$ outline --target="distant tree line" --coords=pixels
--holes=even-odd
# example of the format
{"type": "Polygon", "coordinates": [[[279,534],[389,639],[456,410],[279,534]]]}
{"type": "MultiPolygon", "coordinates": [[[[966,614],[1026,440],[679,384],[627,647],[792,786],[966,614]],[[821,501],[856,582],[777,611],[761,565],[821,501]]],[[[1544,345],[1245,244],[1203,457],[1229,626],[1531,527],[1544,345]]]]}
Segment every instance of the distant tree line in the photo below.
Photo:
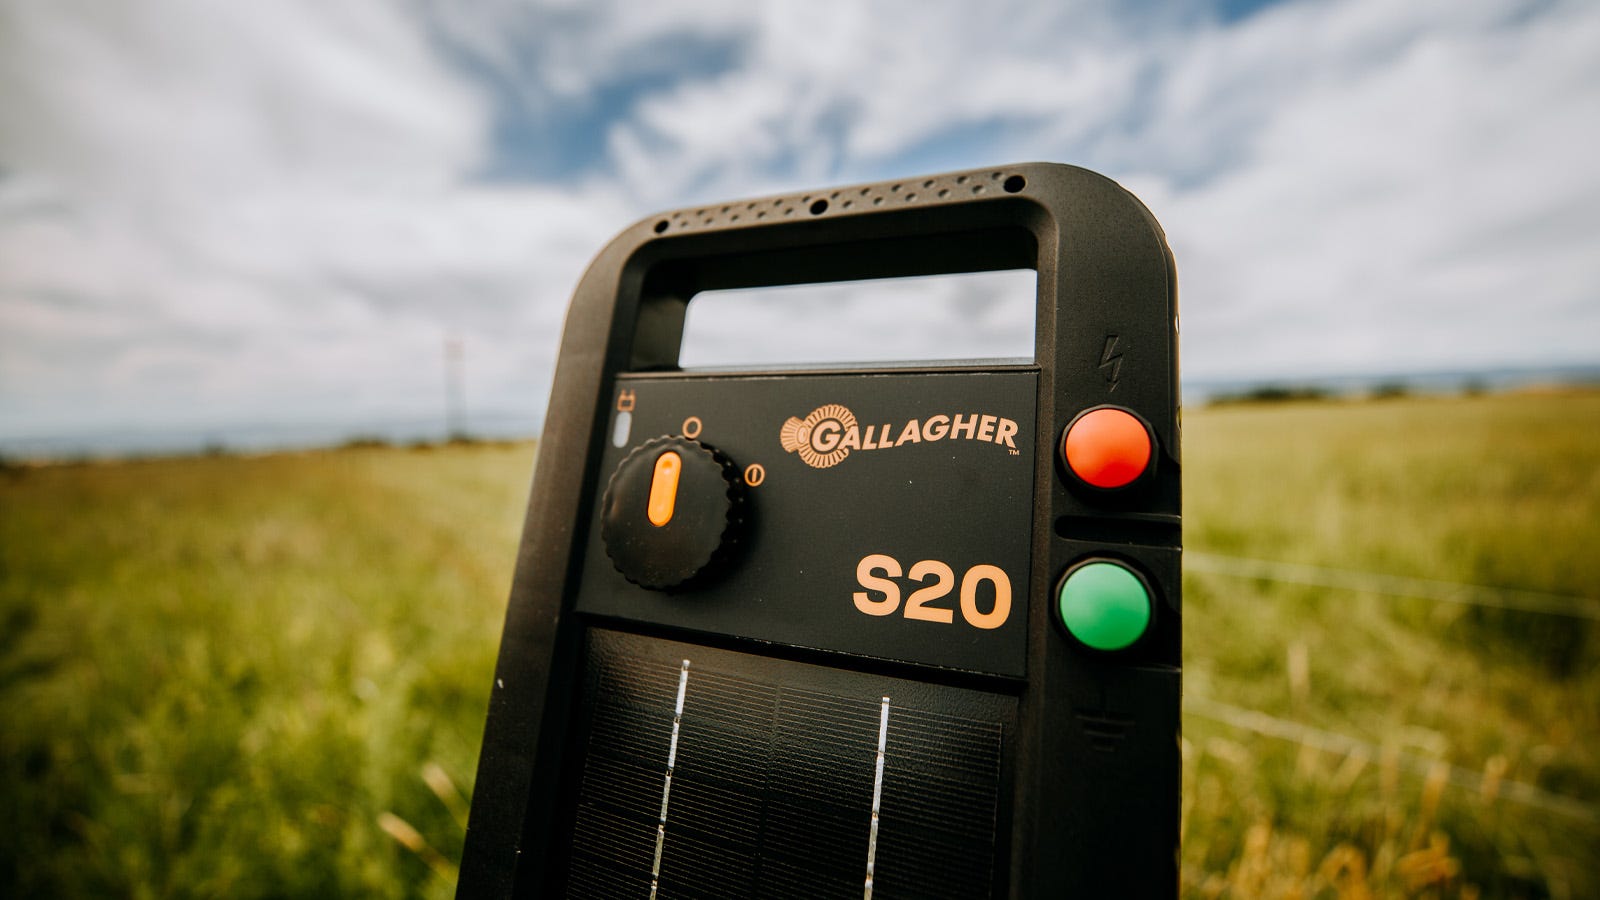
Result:
{"type": "MultiPolygon", "coordinates": [[[[1293,402],[1311,402],[1359,396],[1375,400],[1403,399],[1413,393],[1412,386],[1401,380],[1387,380],[1375,384],[1361,392],[1340,392],[1321,385],[1272,383],[1258,385],[1241,391],[1216,394],[1207,399],[1209,405],[1267,404],[1293,402]]],[[[1478,380],[1463,384],[1461,391],[1469,396],[1485,393],[1486,386],[1478,380]]]]}

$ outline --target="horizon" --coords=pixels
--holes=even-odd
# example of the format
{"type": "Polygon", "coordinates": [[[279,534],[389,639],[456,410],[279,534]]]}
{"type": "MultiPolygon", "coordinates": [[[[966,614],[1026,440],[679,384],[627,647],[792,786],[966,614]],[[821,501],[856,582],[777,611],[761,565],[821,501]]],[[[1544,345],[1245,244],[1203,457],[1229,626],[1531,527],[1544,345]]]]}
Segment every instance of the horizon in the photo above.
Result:
{"type": "MultiPolygon", "coordinates": [[[[31,435],[18,438],[0,437],[0,462],[24,464],[130,460],[216,454],[300,452],[367,444],[426,447],[456,442],[537,441],[544,427],[543,415],[534,412],[449,410],[442,404],[433,416],[356,417],[349,421],[244,421],[149,427],[133,423],[77,433],[31,435]]],[[[1271,379],[1232,378],[1180,380],[1184,406],[1199,407],[1238,402],[1357,399],[1393,395],[1436,396],[1482,393],[1514,393],[1547,388],[1600,390],[1600,363],[1590,365],[1491,368],[1369,374],[1337,374],[1271,379]]]]}

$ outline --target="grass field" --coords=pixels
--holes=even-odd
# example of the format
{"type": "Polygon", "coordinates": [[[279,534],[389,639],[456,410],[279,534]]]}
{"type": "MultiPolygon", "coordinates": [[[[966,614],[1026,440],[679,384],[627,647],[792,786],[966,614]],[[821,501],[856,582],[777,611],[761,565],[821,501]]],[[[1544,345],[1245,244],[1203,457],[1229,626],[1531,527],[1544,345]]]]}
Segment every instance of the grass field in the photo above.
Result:
{"type": "MultiPolygon", "coordinates": [[[[2,897],[449,896],[534,447],[525,443],[417,450],[377,447],[253,458],[223,457],[0,469],[0,885],[2,897]]],[[[1186,544],[1196,562],[1187,577],[1183,889],[1195,897],[1596,897],[1600,882],[1600,626],[1592,619],[1438,601],[1447,589],[1371,579],[1374,574],[1542,593],[1479,592],[1466,599],[1559,605],[1600,591],[1600,392],[1217,407],[1185,414],[1186,544]],[[1316,565],[1317,569],[1263,568],[1250,560],[1316,565]]]]}

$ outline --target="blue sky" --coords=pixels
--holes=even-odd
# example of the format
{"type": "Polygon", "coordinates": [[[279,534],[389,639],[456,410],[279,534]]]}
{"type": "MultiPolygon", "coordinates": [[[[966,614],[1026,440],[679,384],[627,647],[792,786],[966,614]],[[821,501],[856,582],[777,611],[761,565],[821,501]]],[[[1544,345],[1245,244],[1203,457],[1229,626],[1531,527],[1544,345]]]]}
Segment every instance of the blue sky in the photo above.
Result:
{"type": "MultiPolygon", "coordinates": [[[[436,417],[444,396],[441,346],[448,337],[464,343],[467,409],[536,419],[546,400],[566,297],[593,252],[628,222],[657,210],[753,195],[1025,160],[1076,162],[1115,177],[1143,198],[1165,225],[1180,264],[1186,376],[1199,380],[1600,363],[1600,4],[1504,0],[1175,3],[707,2],[694,3],[312,0],[263,4],[17,0],[0,9],[0,442],[118,429],[226,432],[262,422],[363,424],[436,417]]],[[[932,285],[923,300],[947,312],[921,336],[935,349],[969,331],[1000,281],[932,285]]]]}

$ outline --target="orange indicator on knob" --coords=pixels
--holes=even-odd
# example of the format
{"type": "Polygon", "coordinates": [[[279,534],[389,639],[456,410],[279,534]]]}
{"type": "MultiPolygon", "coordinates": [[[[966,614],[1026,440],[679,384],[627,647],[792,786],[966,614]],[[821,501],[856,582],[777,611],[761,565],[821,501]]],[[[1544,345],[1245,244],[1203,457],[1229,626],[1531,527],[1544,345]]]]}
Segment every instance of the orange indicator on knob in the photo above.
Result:
{"type": "Polygon", "coordinates": [[[1149,431],[1141,419],[1126,411],[1109,406],[1082,413],[1069,427],[1063,438],[1061,450],[1068,467],[1079,479],[1092,486],[1104,489],[1120,488],[1135,482],[1146,470],[1152,458],[1152,443],[1149,431]]]}
{"type": "Polygon", "coordinates": [[[650,522],[657,527],[666,525],[673,516],[682,465],[682,460],[678,453],[670,451],[663,453],[656,459],[647,506],[647,515],[650,522]]]}

